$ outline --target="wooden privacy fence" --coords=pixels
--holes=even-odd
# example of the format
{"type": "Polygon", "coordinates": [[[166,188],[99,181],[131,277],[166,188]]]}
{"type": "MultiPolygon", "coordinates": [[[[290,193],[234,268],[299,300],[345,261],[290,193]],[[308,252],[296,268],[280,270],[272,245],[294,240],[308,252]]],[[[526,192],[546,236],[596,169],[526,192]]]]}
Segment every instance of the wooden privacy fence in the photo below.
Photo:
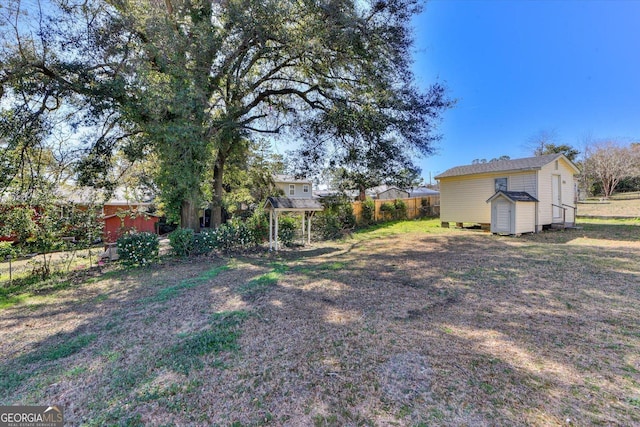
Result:
{"type": "MultiPolygon", "coordinates": [[[[406,219],[412,219],[428,216],[439,216],[440,210],[440,195],[411,198],[400,199],[406,206],[406,219]]],[[[387,213],[382,211],[381,208],[384,203],[388,203],[393,204],[395,200],[391,199],[377,199],[372,201],[375,203],[374,222],[393,219],[387,213]]],[[[352,203],[353,207],[353,212],[356,218],[357,224],[362,222],[363,202],[357,201],[352,203]]]]}

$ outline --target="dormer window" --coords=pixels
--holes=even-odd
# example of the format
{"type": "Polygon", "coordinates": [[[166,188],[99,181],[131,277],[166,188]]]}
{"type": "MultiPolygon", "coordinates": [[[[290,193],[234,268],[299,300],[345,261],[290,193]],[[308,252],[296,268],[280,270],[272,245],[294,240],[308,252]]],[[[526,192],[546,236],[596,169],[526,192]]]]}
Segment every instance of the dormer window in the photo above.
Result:
{"type": "Polygon", "coordinates": [[[290,196],[294,196],[295,194],[295,184],[289,184],[289,194],[290,196]]]}
{"type": "Polygon", "coordinates": [[[304,184],[303,187],[303,193],[309,193],[309,186],[308,184],[304,184]]]}

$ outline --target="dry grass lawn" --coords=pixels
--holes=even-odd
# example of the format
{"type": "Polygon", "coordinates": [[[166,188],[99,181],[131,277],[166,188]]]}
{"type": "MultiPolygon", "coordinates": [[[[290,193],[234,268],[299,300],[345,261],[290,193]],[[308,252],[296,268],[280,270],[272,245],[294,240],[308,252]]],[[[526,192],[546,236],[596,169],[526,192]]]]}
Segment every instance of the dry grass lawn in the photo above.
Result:
{"type": "Polygon", "coordinates": [[[594,200],[578,204],[578,215],[581,216],[612,217],[617,217],[640,218],[640,198],[626,200],[624,199],[613,199],[601,202],[594,200]]]}
{"type": "Polygon", "coordinates": [[[640,224],[583,224],[585,228],[513,238],[478,232],[439,228],[437,221],[413,221],[384,226],[340,242],[320,244],[308,249],[188,262],[168,261],[152,268],[113,272],[49,294],[32,297],[0,311],[0,404],[62,404],[69,425],[361,426],[402,426],[587,425],[626,426],[640,424],[640,224]]]}

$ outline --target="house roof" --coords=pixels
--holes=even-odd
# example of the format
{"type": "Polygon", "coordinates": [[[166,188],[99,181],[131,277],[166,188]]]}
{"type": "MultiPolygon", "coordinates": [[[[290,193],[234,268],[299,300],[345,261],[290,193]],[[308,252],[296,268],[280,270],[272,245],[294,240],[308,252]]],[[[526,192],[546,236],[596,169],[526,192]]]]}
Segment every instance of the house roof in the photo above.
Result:
{"type": "Polygon", "coordinates": [[[439,191],[435,190],[425,187],[414,187],[416,188],[411,188],[406,190],[410,193],[410,197],[413,198],[428,196],[433,196],[438,195],[441,193],[439,191]]]}
{"type": "Polygon", "coordinates": [[[276,174],[273,176],[274,182],[289,183],[293,183],[312,184],[311,180],[305,179],[299,179],[292,175],[280,174],[276,174]]]}
{"type": "Polygon", "coordinates": [[[491,197],[487,200],[487,204],[488,203],[495,199],[499,197],[504,197],[513,202],[538,202],[538,200],[527,192],[519,191],[505,191],[499,190],[491,197]]]}
{"type": "Polygon", "coordinates": [[[366,192],[371,194],[376,195],[392,190],[400,191],[408,193],[408,191],[406,190],[400,189],[399,187],[391,185],[386,185],[386,184],[367,189],[366,192]]]}
{"type": "Polygon", "coordinates": [[[265,203],[265,209],[269,210],[284,211],[322,211],[324,208],[318,200],[314,199],[297,199],[282,197],[269,197],[265,203]]]}
{"type": "Polygon", "coordinates": [[[525,158],[509,160],[503,160],[455,167],[450,169],[435,177],[435,179],[486,173],[493,173],[509,171],[517,171],[538,170],[547,164],[560,158],[564,158],[577,174],[579,172],[576,166],[561,153],[557,153],[547,155],[525,158]]]}
{"type": "Polygon", "coordinates": [[[84,205],[98,204],[123,206],[136,205],[147,206],[153,204],[154,198],[153,196],[139,189],[126,189],[122,187],[116,188],[111,195],[111,199],[105,200],[107,194],[106,190],[89,187],[84,187],[69,185],[64,185],[57,188],[56,193],[58,200],[70,203],[84,205]]]}

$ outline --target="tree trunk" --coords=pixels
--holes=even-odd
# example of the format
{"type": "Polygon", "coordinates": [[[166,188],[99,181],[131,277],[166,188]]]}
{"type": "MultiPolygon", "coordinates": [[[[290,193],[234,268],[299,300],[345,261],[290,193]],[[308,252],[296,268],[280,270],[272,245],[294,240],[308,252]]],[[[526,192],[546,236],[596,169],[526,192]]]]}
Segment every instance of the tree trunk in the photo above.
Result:
{"type": "Polygon", "coordinates": [[[211,209],[211,226],[217,228],[222,224],[222,206],[223,184],[223,177],[225,158],[219,154],[216,162],[214,166],[214,188],[213,201],[211,209]]]}
{"type": "Polygon", "coordinates": [[[359,194],[357,198],[360,201],[365,201],[366,199],[366,190],[365,186],[361,184],[360,186],[359,184],[359,194]]]}
{"type": "Polygon", "coordinates": [[[180,223],[181,228],[188,228],[192,229],[196,232],[200,231],[199,211],[199,207],[198,198],[192,194],[190,197],[182,201],[181,210],[181,225],[180,223]]]}

